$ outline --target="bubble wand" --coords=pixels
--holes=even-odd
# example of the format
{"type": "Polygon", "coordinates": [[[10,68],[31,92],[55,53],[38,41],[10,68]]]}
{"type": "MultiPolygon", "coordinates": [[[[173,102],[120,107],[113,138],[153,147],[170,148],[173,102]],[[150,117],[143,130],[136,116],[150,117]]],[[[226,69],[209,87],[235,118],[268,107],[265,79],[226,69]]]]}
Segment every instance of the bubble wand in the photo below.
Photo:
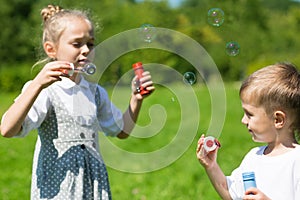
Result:
{"type": "Polygon", "coordinates": [[[204,138],[203,145],[204,149],[208,152],[213,151],[218,147],[222,147],[221,146],[220,142],[214,137],[212,136],[208,136],[204,138]]]}
{"type": "Polygon", "coordinates": [[[96,66],[92,63],[88,63],[84,65],[85,66],[79,68],[75,68],[73,63],[70,63],[70,65],[71,69],[69,70],[64,70],[63,73],[68,74],[70,76],[72,76],[73,75],[75,71],[81,73],[83,73],[87,75],[93,75],[96,71],[96,66]]]}

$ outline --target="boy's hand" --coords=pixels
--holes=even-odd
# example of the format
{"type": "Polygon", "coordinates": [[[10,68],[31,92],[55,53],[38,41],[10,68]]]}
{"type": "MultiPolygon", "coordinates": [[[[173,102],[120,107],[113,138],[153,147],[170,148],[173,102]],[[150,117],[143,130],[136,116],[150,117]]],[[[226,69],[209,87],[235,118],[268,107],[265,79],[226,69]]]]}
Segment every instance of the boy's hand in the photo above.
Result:
{"type": "Polygon", "coordinates": [[[250,188],[245,192],[245,197],[244,195],[243,200],[272,200],[268,197],[262,192],[259,189],[252,187],[250,188]]]}
{"type": "Polygon", "coordinates": [[[204,134],[203,134],[198,141],[197,149],[196,150],[196,154],[197,158],[202,166],[205,168],[209,168],[215,163],[216,163],[217,152],[218,148],[217,148],[214,150],[209,152],[205,151],[204,147],[203,146],[204,142],[204,138],[205,138],[204,134]]]}

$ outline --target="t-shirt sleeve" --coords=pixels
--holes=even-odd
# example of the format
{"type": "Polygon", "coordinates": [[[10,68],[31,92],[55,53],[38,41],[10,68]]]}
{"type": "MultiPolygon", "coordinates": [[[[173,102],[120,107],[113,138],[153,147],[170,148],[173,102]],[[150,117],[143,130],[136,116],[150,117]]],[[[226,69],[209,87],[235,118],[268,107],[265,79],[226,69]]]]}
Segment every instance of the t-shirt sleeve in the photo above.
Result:
{"type": "Polygon", "coordinates": [[[98,105],[97,116],[101,130],[102,131],[104,132],[106,136],[117,136],[123,129],[124,124],[123,119],[123,114],[110,100],[107,93],[103,87],[98,86],[99,91],[100,95],[100,104],[98,105]]]}
{"type": "Polygon", "coordinates": [[[244,195],[243,182],[241,176],[240,168],[236,168],[231,174],[230,176],[226,176],[227,183],[228,189],[229,192],[232,199],[237,200],[242,199],[242,198],[244,195]]]}
{"type": "MultiPolygon", "coordinates": [[[[50,106],[50,102],[48,97],[46,89],[45,89],[43,90],[42,90],[35,101],[33,105],[30,109],[22,125],[22,129],[20,133],[14,137],[24,137],[31,131],[38,128],[44,120],[48,112],[50,106]]],[[[22,92],[24,92],[31,82],[31,80],[24,85],[22,92]]],[[[18,98],[17,96],[16,100],[18,98]]]]}
{"type": "Polygon", "coordinates": [[[246,154],[238,168],[232,171],[231,175],[226,177],[228,188],[230,194],[232,199],[242,199],[245,193],[243,180],[242,175],[243,171],[244,172],[252,171],[254,166],[256,165],[255,161],[256,160],[252,158],[257,154],[260,154],[264,147],[257,147],[253,148],[246,154]]]}

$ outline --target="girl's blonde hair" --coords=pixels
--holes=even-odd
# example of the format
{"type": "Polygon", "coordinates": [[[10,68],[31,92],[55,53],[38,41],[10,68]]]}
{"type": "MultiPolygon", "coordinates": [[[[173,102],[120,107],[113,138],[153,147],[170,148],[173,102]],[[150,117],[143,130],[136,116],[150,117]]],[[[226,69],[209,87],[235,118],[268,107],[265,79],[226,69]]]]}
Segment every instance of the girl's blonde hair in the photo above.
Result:
{"type": "Polygon", "coordinates": [[[54,42],[52,43],[57,43],[60,37],[65,29],[68,25],[68,21],[65,19],[74,18],[78,18],[86,20],[93,28],[93,24],[88,16],[85,12],[77,10],[66,10],[58,6],[52,5],[48,5],[47,7],[41,10],[41,15],[43,19],[43,43],[47,41],[54,42]]]}
{"type": "MultiPolygon", "coordinates": [[[[57,45],[60,38],[63,32],[68,25],[68,19],[73,18],[83,19],[90,23],[91,27],[94,29],[93,23],[92,22],[88,15],[88,13],[80,10],[71,10],[63,9],[62,7],[54,5],[48,5],[48,6],[42,9],[40,14],[41,14],[43,22],[43,31],[42,44],[43,44],[48,41],[53,43],[57,45]]],[[[36,66],[51,61],[51,58],[46,58],[42,59],[33,65],[32,69],[36,66]]]]}
{"type": "MultiPolygon", "coordinates": [[[[279,63],[269,66],[263,68],[255,72],[246,79],[242,84],[240,91],[240,96],[242,100],[253,104],[257,106],[261,106],[265,109],[267,114],[272,114],[275,110],[279,109],[284,111],[290,113],[294,120],[291,128],[295,132],[299,132],[300,128],[300,75],[296,68],[293,64],[284,62],[283,63],[279,63]]],[[[299,140],[299,133],[297,136],[299,140]]]]}

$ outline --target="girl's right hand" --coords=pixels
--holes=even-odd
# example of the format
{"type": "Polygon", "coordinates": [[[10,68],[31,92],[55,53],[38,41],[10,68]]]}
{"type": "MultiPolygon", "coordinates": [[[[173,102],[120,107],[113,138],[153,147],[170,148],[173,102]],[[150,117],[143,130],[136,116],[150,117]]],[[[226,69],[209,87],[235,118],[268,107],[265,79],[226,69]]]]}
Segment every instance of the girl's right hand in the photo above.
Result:
{"type": "Polygon", "coordinates": [[[68,70],[72,69],[69,62],[63,61],[54,61],[46,64],[43,68],[34,79],[33,82],[34,82],[44,88],[48,87],[48,86],[57,81],[61,81],[61,77],[63,76],[65,77],[69,77],[68,73],[68,70]]]}

